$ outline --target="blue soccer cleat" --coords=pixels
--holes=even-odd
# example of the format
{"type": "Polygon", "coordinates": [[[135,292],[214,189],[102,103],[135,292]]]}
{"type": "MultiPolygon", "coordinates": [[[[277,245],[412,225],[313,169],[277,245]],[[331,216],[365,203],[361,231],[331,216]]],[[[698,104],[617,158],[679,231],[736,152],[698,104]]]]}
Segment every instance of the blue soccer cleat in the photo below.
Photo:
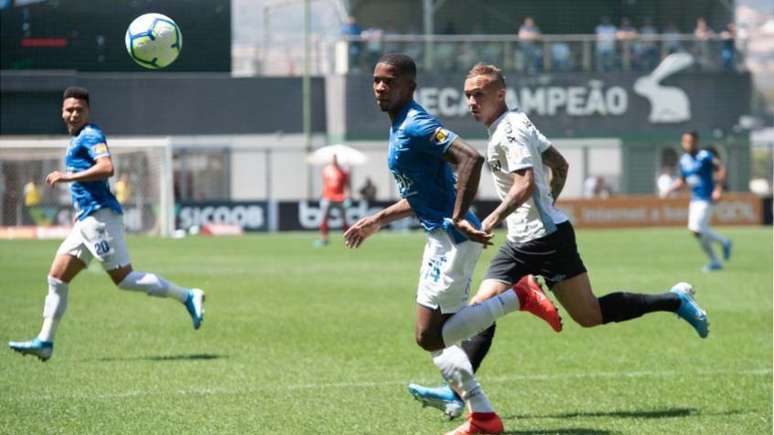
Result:
{"type": "Polygon", "coordinates": [[[205,298],[204,292],[200,289],[190,289],[185,302],[185,306],[192,319],[194,329],[199,329],[203,320],[204,314],[204,308],[203,306],[205,298]]]}
{"type": "Polygon", "coordinates": [[[732,244],[731,240],[726,240],[722,245],[722,249],[724,261],[729,261],[729,260],[731,256],[732,248],[732,244]]]}
{"type": "Polygon", "coordinates": [[[12,341],[8,342],[8,345],[11,349],[24,355],[33,355],[38,357],[41,361],[45,362],[51,357],[53,350],[53,342],[46,341],[42,341],[37,338],[29,341],[18,342],[12,341]]]}
{"type": "Polygon", "coordinates": [[[702,270],[704,272],[708,272],[717,271],[722,269],[722,265],[720,262],[716,261],[711,261],[711,262],[704,266],[702,270]]]}
{"type": "Polygon", "coordinates": [[[465,408],[465,404],[454,392],[448,385],[438,386],[440,387],[430,388],[415,384],[408,384],[408,391],[414,398],[422,403],[423,407],[430,406],[441,410],[448,419],[451,420],[461,415],[465,408]]]}
{"type": "Polygon", "coordinates": [[[706,338],[709,333],[709,323],[706,312],[698,306],[694,298],[695,291],[689,283],[681,282],[674,285],[670,291],[678,296],[681,302],[676,314],[691,324],[701,338],[706,338]]]}

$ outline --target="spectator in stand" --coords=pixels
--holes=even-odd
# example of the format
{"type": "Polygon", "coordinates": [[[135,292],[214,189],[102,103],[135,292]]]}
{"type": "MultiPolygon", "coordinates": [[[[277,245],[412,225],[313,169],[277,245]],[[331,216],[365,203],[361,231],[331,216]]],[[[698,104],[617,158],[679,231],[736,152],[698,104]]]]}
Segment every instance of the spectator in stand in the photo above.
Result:
{"type": "MultiPolygon", "coordinates": [[[[449,41],[440,41],[436,43],[435,48],[434,62],[437,64],[436,69],[447,71],[453,71],[457,70],[457,62],[458,43],[449,41]]],[[[441,34],[450,35],[454,35],[458,33],[453,22],[449,21],[445,26],[441,34]]]]}
{"type": "Polygon", "coordinates": [[[707,23],[704,17],[699,17],[694,32],[695,42],[694,47],[694,51],[697,61],[697,66],[701,69],[706,69],[710,67],[712,63],[710,53],[710,40],[714,37],[714,33],[707,23]]]}
{"type": "Polygon", "coordinates": [[[476,53],[473,47],[473,45],[470,41],[466,41],[460,45],[459,51],[457,57],[457,69],[462,70],[468,70],[477,62],[478,58],[476,53]]]}
{"type": "Polygon", "coordinates": [[[658,35],[658,30],[654,27],[652,17],[645,17],[643,20],[643,25],[640,29],[640,40],[635,46],[635,59],[636,57],[635,67],[642,70],[651,70],[657,65],[659,56],[658,48],[655,39],[658,35]]]}
{"type": "Polygon", "coordinates": [[[611,189],[606,183],[603,177],[598,175],[596,176],[589,176],[584,182],[584,198],[598,198],[605,199],[611,197],[611,189]]]}
{"type": "Polygon", "coordinates": [[[551,44],[551,57],[553,70],[558,71],[566,71],[572,69],[572,55],[570,47],[566,42],[556,42],[551,44]]]}
{"type": "Polygon", "coordinates": [[[631,23],[628,17],[623,17],[621,21],[621,25],[616,34],[616,38],[621,42],[623,58],[623,65],[626,70],[631,69],[632,64],[636,64],[634,45],[639,36],[637,30],[631,23]]]}
{"type": "Polygon", "coordinates": [[[665,47],[667,54],[671,54],[677,52],[682,51],[681,35],[675,24],[670,22],[667,25],[663,34],[663,43],[665,47]]]}
{"type": "Polygon", "coordinates": [[[370,177],[366,177],[364,185],[360,188],[358,192],[362,200],[364,200],[370,203],[376,199],[377,189],[370,177]]]}
{"type": "Polygon", "coordinates": [[[736,28],[735,23],[732,22],[727,25],[725,30],[721,34],[721,57],[724,69],[728,71],[733,71],[735,68],[735,48],[736,28]]]}
{"type": "Polygon", "coordinates": [[[367,63],[366,68],[370,69],[374,67],[378,59],[381,57],[383,49],[383,37],[384,33],[383,30],[375,27],[370,27],[361,34],[366,43],[366,51],[367,63]]]}
{"type": "Polygon", "coordinates": [[[603,16],[600,21],[600,24],[596,26],[595,31],[597,40],[596,45],[597,71],[610,71],[614,66],[616,61],[615,56],[615,49],[617,28],[611,22],[609,17],[603,16]]]}
{"type": "Polygon", "coordinates": [[[704,17],[698,17],[697,20],[696,27],[694,31],[694,35],[696,39],[705,41],[711,39],[714,34],[713,30],[709,27],[704,17]]]}
{"type": "Polygon", "coordinates": [[[539,42],[541,35],[539,27],[535,23],[533,17],[527,16],[524,20],[518,31],[519,45],[524,64],[524,70],[528,72],[533,73],[541,70],[541,66],[542,51],[539,42]]]}
{"type": "Polygon", "coordinates": [[[358,70],[360,67],[363,44],[360,39],[363,30],[357,23],[353,16],[348,16],[346,21],[341,28],[341,34],[348,38],[349,69],[352,70],[358,70]],[[352,40],[355,38],[359,38],[356,40],[352,40]]]}

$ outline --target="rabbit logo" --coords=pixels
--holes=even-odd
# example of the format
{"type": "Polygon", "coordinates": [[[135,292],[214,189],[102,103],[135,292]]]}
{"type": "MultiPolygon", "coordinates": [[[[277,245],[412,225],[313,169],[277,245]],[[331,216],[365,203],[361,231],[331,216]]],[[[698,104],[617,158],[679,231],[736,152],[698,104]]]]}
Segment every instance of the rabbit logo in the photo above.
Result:
{"type": "Polygon", "coordinates": [[[693,57],[686,53],[675,53],[667,56],[649,75],[638,78],[634,85],[634,92],[648,99],[651,105],[649,121],[653,123],[675,123],[689,120],[691,116],[690,109],[690,102],[685,92],[679,88],[660,85],[660,81],[690,66],[693,62],[693,57]]]}

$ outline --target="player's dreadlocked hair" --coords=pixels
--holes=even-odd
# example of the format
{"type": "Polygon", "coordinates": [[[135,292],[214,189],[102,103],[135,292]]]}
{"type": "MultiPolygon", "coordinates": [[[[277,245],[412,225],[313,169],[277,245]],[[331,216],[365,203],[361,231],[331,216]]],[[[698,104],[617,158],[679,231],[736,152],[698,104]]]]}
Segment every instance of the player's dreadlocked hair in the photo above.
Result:
{"type": "Polygon", "coordinates": [[[89,93],[86,88],[73,86],[65,89],[63,96],[63,100],[70,98],[74,98],[84,100],[89,105],[89,93]]]}
{"type": "Polygon", "coordinates": [[[470,70],[466,78],[467,79],[475,77],[481,75],[489,76],[498,87],[505,88],[505,81],[503,73],[502,75],[502,70],[493,65],[489,65],[482,63],[478,63],[470,70]]]}
{"type": "Polygon", "coordinates": [[[393,66],[397,71],[398,74],[402,76],[406,75],[415,80],[416,78],[416,65],[413,59],[407,55],[396,53],[387,53],[380,57],[377,63],[382,63],[393,66]]]}

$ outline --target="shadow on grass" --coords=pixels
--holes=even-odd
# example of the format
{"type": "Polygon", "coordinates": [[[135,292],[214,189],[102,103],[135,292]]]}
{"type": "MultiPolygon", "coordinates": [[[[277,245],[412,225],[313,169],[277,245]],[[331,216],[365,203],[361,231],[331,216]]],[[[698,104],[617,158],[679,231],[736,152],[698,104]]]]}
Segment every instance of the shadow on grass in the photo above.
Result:
{"type": "MultiPolygon", "coordinates": [[[[685,417],[696,415],[709,415],[722,416],[740,414],[744,414],[744,411],[736,410],[732,410],[717,412],[704,413],[695,408],[666,408],[668,409],[633,411],[597,411],[583,412],[585,411],[538,415],[512,415],[503,417],[503,420],[511,420],[579,418],[588,417],[594,418],[599,417],[623,418],[651,419],[685,417]]],[[[558,434],[607,435],[616,433],[604,430],[584,428],[564,428],[560,429],[545,429],[523,430],[506,431],[504,434],[558,434]]]]}
{"type": "Polygon", "coordinates": [[[221,359],[228,358],[228,356],[208,353],[199,353],[195,354],[164,355],[143,356],[123,358],[113,358],[111,357],[98,359],[98,361],[104,362],[121,361],[140,361],[140,360],[161,362],[168,361],[186,361],[209,360],[221,359]]]}
{"type": "Polygon", "coordinates": [[[210,360],[227,358],[227,355],[221,355],[205,353],[201,353],[197,354],[168,355],[156,356],[150,356],[144,357],[145,360],[154,361],[173,361],[196,360],[210,360]]]}
{"type": "Polygon", "coordinates": [[[698,410],[694,408],[667,408],[669,409],[633,411],[583,411],[562,413],[538,415],[515,415],[504,417],[507,419],[556,419],[567,418],[600,417],[627,418],[652,418],[650,419],[682,417],[698,414],[698,410]]]}

